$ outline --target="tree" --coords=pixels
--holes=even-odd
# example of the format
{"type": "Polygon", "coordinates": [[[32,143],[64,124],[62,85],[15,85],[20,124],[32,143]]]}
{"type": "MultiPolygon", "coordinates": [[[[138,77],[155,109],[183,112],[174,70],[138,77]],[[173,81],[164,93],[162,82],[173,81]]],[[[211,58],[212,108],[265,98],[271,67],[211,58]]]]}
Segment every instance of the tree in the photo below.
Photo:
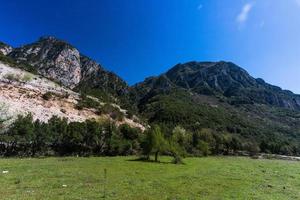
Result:
{"type": "Polygon", "coordinates": [[[231,149],[232,149],[235,154],[237,151],[237,150],[242,149],[242,144],[239,138],[235,136],[233,136],[230,142],[231,149]]]}
{"type": "Polygon", "coordinates": [[[140,131],[139,133],[139,129],[130,127],[128,124],[124,124],[120,126],[119,129],[122,134],[123,138],[127,140],[134,140],[138,138],[140,131]]]}
{"type": "Polygon", "coordinates": [[[0,103],[0,130],[2,130],[6,121],[10,120],[11,118],[8,114],[8,107],[4,104],[6,103],[0,103]]]}
{"type": "Polygon", "coordinates": [[[149,160],[151,154],[154,154],[155,158],[155,162],[158,162],[158,157],[160,152],[161,153],[167,149],[167,143],[162,132],[161,131],[160,127],[155,125],[151,130],[146,133],[146,136],[142,145],[143,153],[146,157],[147,160],[149,160]]]}
{"type": "Polygon", "coordinates": [[[12,125],[11,129],[10,129],[8,134],[10,135],[12,144],[11,147],[12,147],[12,151],[17,153],[30,154],[30,144],[33,143],[34,137],[34,130],[33,119],[31,114],[26,115],[28,116],[23,116],[19,115],[12,125]]]}
{"type": "Polygon", "coordinates": [[[200,141],[197,146],[198,151],[199,150],[202,155],[203,156],[207,156],[211,153],[210,150],[209,145],[208,143],[204,141],[200,141]]]}
{"type": "Polygon", "coordinates": [[[172,137],[171,139],[177,143],[186,151],[189,147],[191,140],[191,134],[190,134],[183,128],[179,126],[177,126],[173,129],[172,133],[172,137]]]}
{"type": "Polygon", "coordinates": [[[213,130],[205,128],[204,128],[199,131],[194,132],[193,136],[193,140],[194,154],[204,156],[211,154],[211,149],[217,148],[216,147],[216,141],[213,135],[213,130]]]}
{"type": "Polygon", "coordinates": [[[32,150],[32,156],[35,156],[37,152],[38,153],[45,154],[48,152],[46,152],[48,148],[50,143],[49,140],[49,136],[51,135],[50,131],[49,133],[48,124],[41,122],[38,120],[37,119],[34,123],[34,134],[33,141],[31,146],[32,150]]]}
{"type": "Polygon", "coordinates": [[[190,134],[183,128],[179,126],[177,126],[173,129],[172,134],[172,135],[168,142],[168,150],[174,158],[173,162],[176,164],[178,164],[182,163],[182,157],[184,157],[185,156],[190,145],[191,139],[191,134],[190,134]]]}
{"type": "Polygon", "coordinates": [[[248,142],[244,144],[244,149],[250,153],[250,157],[251,156],[255,157],[260,151],[260,149],[258,145],[255,141],[251,142],[248,142]]]}

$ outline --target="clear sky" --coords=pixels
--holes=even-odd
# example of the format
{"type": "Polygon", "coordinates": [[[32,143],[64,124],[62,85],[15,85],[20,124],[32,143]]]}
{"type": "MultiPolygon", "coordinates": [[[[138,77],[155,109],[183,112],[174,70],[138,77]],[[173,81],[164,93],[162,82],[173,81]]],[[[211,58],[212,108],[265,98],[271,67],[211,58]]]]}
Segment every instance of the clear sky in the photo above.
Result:
{"type": "Polygon", "coordinates": [[[160,74],[176,64],[194,60],[199,61],[217,61],[222,60],[231,61],[246,69],[254,77],[260,77],[271,83],[300,94],[300,0],[79,0],[25,0],[0,0],[0,40],[15,46],[33,42],[43,35],[52,35],[71,43],[83,53],[99,62],[107,69],[116,73],[131,84],[141,81],[146,77],[160,74]]]}

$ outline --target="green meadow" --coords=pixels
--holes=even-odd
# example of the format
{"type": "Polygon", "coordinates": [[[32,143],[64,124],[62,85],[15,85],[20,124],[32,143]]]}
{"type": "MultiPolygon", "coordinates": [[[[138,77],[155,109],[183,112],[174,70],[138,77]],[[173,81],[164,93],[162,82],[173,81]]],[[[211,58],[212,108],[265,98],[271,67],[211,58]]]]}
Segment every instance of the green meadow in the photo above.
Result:
{"type": "Polygon", "coordinates": [[[175,200],[210,199],[214,200],[229,199],[260,199],[265,200],[300,199],[300,162],[273,160],[257,160],[241,157],[221,157],[187,158],[183,160],[185,164],[179,165],[171,164],[171,157],[162,157],[160,163],[155,163],[135,161],[135,157],[92,157],[88,158],[66,157],[59,158],[54,157],[41,159],[33,158],[17,159],[19,158],[0,159],[0,200],[54,199],[56,200],[93,199],[150,200],[175,200]]]}

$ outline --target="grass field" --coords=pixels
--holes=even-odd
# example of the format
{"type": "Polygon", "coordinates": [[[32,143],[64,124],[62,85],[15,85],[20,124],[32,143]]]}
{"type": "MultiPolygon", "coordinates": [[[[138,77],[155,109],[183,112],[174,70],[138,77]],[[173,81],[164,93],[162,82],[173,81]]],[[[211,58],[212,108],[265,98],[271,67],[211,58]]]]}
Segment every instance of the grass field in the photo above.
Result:
{"type": "MultiPolygon", "coordinates": [[[[229,157],[187,158],[184,165],[176,165],[168,163],[151,163],[132,161],[135,157],[123,157],[83,158],[68,157],[64,158],[26,159],[0,159],[0,199],[4,200],[13,199],[19,200],[28,199],[108,199],[137,200],[150,199],[157,200],[164,199],[175,200],[180,199],[184,200],[191,199],[258,199],[267,200],[300,199],[300,162],[265,160],[255,160],[247,158],[229,157]],[[106,179],[104,169],[107,169],[106,179]]],[[[168,162],[171,158],[163,157],[163,161],[168,162]]]]}

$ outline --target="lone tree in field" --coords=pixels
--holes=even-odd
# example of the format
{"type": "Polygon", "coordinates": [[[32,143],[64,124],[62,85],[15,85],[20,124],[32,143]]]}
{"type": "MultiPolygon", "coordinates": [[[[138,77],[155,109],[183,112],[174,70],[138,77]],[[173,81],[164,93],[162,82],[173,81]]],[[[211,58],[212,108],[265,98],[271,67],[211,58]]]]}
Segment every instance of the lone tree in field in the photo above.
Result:
{"type": "Polygon", "coordinates": [[[181,126],[177,126],[173,129],[172,134],[172,135],[168,142],[168,151],[174,158],[173,162],[176,164],[178,164],[182,163],[182,156],[183,158],[186,154],[187,149],[191,140],[191,138],[184,128],[180,127],[181,126]]]}
{"type": "Polygon", "coordinates": [[[167,143],[159,126],[154,126],[151,130],[146,133],[146,136],[144,141],[142,145],[143,151],[143,155],[145,155],[147,160],[150,160],[150,155],[153,154],[154,154],[155,158],[155,162],[158,162],[158,155],[167,149],[167,143]]]}

